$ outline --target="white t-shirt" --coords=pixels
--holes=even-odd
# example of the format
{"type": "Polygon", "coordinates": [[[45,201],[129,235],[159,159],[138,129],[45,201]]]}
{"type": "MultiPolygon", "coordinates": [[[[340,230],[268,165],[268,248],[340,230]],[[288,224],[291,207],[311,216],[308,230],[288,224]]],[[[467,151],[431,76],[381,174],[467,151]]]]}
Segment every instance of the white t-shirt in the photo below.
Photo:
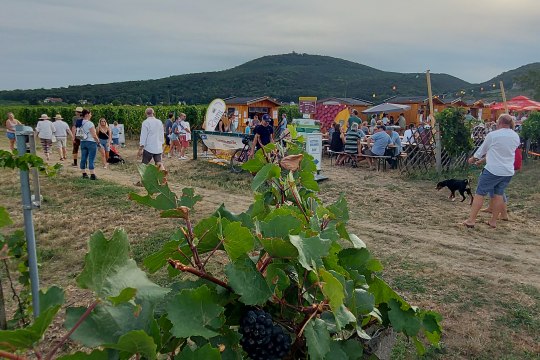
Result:
{"type": "Polygon", "coordinates": [[[474,155],[475,158],[480,159],[485,155],[486,157],[486,164],[485,169],[494,175],[499,176],[514,176],[514,168],[515,152],[520,143],[520,138],[514,130],[506,128],[502,128],[491,132],[486,136],[484,141],[474,155]]]}
{"type": "Polygon", "coordinates": [[[403,140],[405,142],[412,143],[416,142],[415,141],[413,134],[413,130],[409,129],[406,129],[404,133],[403,140]]]}
{"type": "Polygon", "coordinates": [[[186,130],[190,130],[190,125],[188,121],[183,120],[180,122],[180,126],[179,128],[180,134],[184,135],[186,136],[186,140],[189,141],[191,140],[191,133],[186,130]]]}
{"type": "Polygon", "coordinates": [[[54,136],[55,135],[57,137],[67,137],[67,131],[70,129],[68,124],[65,122],[61,120],[56,120],[53,124],[55,128],[54,136]]]}
{"type": "Polygon", "coordinates": [[[36,130],[38,133],[38,137],[41,139],[48,139],[48,140],[52,139],[53,133],[55,132],[55,128],[53,124],[50,120],[41,120],[37,122],[36,130]]]}
{"type": "Polygon", "coordinates": [[[144,150],[152,154],[161,154],[163,150],[164,135],[163,132],[163,123],[158,119],[154,117],[148,117],[142,124],[140,139],[140,145],[144,146],[144,150]]]}

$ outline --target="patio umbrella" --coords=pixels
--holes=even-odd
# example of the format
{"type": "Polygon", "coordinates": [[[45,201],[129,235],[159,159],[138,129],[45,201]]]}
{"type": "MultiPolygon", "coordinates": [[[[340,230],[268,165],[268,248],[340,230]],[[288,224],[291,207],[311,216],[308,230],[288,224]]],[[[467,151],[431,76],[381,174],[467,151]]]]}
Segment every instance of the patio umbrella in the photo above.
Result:
{"type": "Polygon", "coordinates": [[[405,111],[410,109],[410,106],[406,105],[389,103],[384,103],[371,107],[361,112],[366,114],[379,113],[388,113],[405,111]]]}
{"type": "Polygon", "coordinates": [[[540,111],[540,103],[537,107],[536,105],[527,106],[521,109],[524,111],[540,111]]]}
{"type": "MultiPolygon", "coordinates": [[[[535,101],[528,98],[524,96],[517,96],[507,101],[508,106],[509,110],[515,110],[519,111],[522,110],[526,110],[530,107],[540,108],[540,102],[535,101]]],[[[504,103],[500,102],[502,103],[497,103],[491,106],[491,109],[495,110],[499,110],[504,109],[504,103]]]]}

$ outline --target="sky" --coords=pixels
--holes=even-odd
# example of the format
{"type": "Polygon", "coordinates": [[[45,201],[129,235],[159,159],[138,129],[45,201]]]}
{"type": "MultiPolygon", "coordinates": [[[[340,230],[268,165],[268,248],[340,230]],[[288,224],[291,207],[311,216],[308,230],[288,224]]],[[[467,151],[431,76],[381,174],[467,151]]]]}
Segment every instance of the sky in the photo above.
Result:
{"type": "Polygon", "coordinates": [[[446,73],[473,83],[486,81],[501,73],[529,63],[540,61],[540,0],[440,0],[436,1],[404,0],[276,0],[270,1],[250,0],[153,0],[0,0],[0,90],[61,87],[75,85],[153,79],[183,74],[224,70],[263,56],[294,52],[332,56],[371,66],[381,70],[412,73],[429,70],[433,73],[446,73]]]}

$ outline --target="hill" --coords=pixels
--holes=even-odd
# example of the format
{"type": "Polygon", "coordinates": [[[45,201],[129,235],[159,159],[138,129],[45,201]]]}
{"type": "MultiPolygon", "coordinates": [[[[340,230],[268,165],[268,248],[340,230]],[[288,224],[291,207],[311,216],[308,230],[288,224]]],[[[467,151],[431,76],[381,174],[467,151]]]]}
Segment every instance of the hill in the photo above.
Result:
{"type": "MultiPolygon", "coordinates": [[[[48,97],[58,97],[69,103],[75,103],[83,99],[95,104],[110,103],[114,102],[140,104],[173,103],[184,100],[188,103],[207,103],[215,97],[269,95],[284,101],[297,101],[299,96],[317,96],[321,98],[331,96],[353,97],[379,101],[396,94],[415,96],[426,94],[425,74],[387,72],[346,60],[325,56],[291,53],[289,54],[265,56],[224,71],[199,73],[173,76],[154,80],[134,81],[92,85],[70,86],[66,88],[26,90],[0,91],[0,101],[14,101],[36,103],[48,97]]],[[[445,93],[474,86],[458,78],[445,74],[432,74],[433,93],[445,93]]]]}

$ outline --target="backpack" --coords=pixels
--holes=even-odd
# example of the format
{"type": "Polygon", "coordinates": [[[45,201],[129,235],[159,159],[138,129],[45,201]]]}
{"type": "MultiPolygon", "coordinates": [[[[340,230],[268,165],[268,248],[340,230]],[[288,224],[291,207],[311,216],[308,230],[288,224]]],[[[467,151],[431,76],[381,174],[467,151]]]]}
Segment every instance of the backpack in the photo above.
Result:
{"type": "Polygon", "coordinates": [[[75,124],[76,128],[75,134],[75,138],[79,140],[83,140],[87,138],[87,134],[85,134],[82,128],[82,123],[81,119],[77,119],[75,124]]]}

